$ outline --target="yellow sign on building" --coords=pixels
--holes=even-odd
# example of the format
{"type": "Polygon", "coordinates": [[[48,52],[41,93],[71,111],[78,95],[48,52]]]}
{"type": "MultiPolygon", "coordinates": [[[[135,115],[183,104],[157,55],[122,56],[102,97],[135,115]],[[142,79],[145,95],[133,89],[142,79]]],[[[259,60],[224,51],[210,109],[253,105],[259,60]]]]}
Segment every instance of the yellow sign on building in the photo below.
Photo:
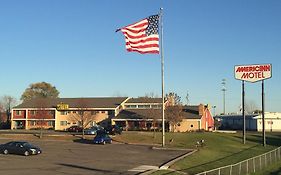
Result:
{"type": "Polygon", "coordinates": [[[69,109],[69,105],[68,104],[60,103],[61,104],[57,104],[57,110],[65,110],[69,109]]]}

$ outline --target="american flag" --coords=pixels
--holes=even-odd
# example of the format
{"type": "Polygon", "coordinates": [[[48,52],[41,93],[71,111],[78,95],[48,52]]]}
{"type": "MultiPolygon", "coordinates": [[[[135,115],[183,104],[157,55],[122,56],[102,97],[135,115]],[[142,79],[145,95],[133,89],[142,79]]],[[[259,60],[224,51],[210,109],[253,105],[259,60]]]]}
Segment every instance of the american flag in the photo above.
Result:
{"type": "Polygon", "coordinates": [[[150,53],[155,54],[159,54],[159,35],[158,31],[159,15],[153,15],[140,21],[117,30],[117,31],[121,30],[125,37],[127,51],[132,52],[138,52],[142,54],[150,53]]]}

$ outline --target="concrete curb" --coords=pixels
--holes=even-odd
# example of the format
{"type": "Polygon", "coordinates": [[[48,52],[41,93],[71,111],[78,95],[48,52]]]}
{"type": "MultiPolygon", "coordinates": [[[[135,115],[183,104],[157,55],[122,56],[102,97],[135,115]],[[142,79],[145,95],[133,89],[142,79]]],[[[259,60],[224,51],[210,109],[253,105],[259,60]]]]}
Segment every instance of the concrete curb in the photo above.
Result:
{"type": "Polygon", "coordinates": [[[185,149],[169,148],[159,148],[155,147],[152,149],[157,149],[174,150],[181,150],[190,151],[175,158],[170,160],[167,162],[159,166],[158,170],[150,170],[137,174],[140,175],[148,175],[153,173],[159,170],[168,170],[171,165],[180,160],[198,151],[199,150],[193,149],[185,149]]]}

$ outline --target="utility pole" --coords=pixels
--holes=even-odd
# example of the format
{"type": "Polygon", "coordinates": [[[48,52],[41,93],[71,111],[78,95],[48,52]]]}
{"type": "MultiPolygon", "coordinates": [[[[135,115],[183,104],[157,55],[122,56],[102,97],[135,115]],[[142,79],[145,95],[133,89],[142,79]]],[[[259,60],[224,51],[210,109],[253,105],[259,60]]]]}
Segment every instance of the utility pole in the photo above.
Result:
{"type": "Polygon", "coordinates": [[[213,116],[217,115],[216,114],[215,110],[216,108],[215,104],[213,107],[212,105],[213,111],[213,116]]]}
{"type": "Polygon", "coordinates": [[[226,79],[222,79],[222,84],[221,82],[222,86],[223,98],[223,113],[224,115],[226,110],[224,109],[226,108],[225,103],[225,99],[226,89],[227,91],[226,86],[226,79]]]}

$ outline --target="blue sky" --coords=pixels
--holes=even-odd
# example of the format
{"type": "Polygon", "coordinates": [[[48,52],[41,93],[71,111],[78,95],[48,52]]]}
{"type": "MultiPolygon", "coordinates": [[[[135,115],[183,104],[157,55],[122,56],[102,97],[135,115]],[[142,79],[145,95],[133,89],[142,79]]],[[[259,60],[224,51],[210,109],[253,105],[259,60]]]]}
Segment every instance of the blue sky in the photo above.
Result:
{"type": "MultiPolygon", "coordinates": [[[[153,54],[141,55],[137,53],[128,53],[125,49],[124,37],[121,32],[115,33],[115,29],[138,21],[148,16],[158,13],[160,7],[164,7],[164,45],[165,67],[165,92],[175,92],[181,96],[183,103],[188,90],[191,104],[206,103],[217,106],[216,113],[222,112],[222,79],[226,79],[226,112],[237,112],[241,101],[241,82],[234,79],[234,65],[271,63],[273,68],[272,78],[265,81],[265,105],[266,111],[280,112],[281,92],[280,94],[281,81],[280,77],[281,73],[281,1],[277,0],[171,0],[152,0],[133,1],[125,0],[121,1],[107,0],[100,1],[94,0],[1,0],[0,5],[0,84],[0,96],[11,95],[18,99],[27,87],[32,83],[46,81],[57,87],[60,92],[60,97],[89,97],[124,96],[139,97],[151,92],[161,97],[161,69],[160,56],[153,54]]],[[[261,82],[256,83],[246,83],[246,101],[253,103],[259,108],[261,103],[261,82]]]]}

